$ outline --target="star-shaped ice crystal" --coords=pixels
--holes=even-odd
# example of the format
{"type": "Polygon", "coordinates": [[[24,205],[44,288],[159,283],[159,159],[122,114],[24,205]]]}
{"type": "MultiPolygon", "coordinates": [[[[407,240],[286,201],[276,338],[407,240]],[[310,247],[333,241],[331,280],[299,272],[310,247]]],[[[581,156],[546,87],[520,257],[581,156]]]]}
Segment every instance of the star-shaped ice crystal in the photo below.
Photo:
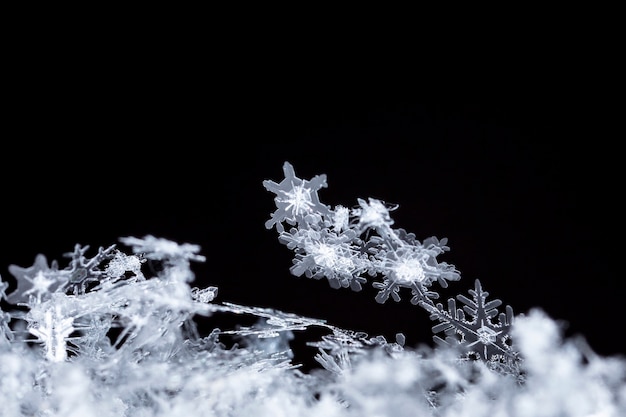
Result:
{"type": "MultiPolygon", "coordinates": [[[[44,276],[48,281],[53,279],[45,277],[50,273],[57,270],[57,264],[54,260],[51,266],[48,266],[47,257],[42,254],[38,254],[33,265],[25,268],[13,264],[9,265],[8,270],[15,278],[17,282],[17,289],[7,296],[7,301],[14,304],[28,301],[28,295],[34,292],[41,292],[41,281],[44,276]]],[[[52,282],[46,283],[46,289],[54,291],[54,287],[52,282]]]]}

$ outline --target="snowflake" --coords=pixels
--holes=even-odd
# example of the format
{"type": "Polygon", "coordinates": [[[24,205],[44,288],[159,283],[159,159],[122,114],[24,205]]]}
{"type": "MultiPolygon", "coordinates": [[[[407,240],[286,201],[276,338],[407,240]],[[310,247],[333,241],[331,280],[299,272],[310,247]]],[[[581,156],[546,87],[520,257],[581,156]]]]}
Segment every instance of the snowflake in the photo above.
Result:
{"type": "Polygon", "coordinates": [[[283,166],[283,170],[285,178],[279,183],[269,180],[262,181],[266,189],[276,194],[275,201],[277,209],[272,215],[270,220],[265,223],[266,228],[269,229],[275,225],[278,232],[281,233],[285,230],[281,223],[285,221],[289,224],[294,225],[301,222],[305,224],[310,223],[306,216],[313,214],[330,216],[330,209],[319,201],[317,193],[320,189],[326,187],[326,175],[318,175],[309,180],[303,180],[296,177],[293,167],[290,163],[285,162],[283,166]]]}
{"type": "Polygon", "coordinates": [[[99,282],[101,277],[106,273],[98,268],[103,261],[112,257],[112,253],[115,248],[114,244],[105,249],[100,247],[97,254],[88,260],[84,255],[90,246],[81,247],[78,243],[73,251],[64,255],[71,258],[70,265],[61,272],[68,278],[63,286],[63,290],[70,290],[75,294],[84,294],[87,290],[88,283],[95,283],[99,282]]]}
{"type": "Polygon", "coordinates": [[[48,277],[42,271],[38,271],[34,278],[31,279],[27,276],[23,277],[27,280],[31,281],[32,287],[28,290],[24,291],[23,295],[29,295],[35,292],[35,296],[37,303],[41,302],[42,298],[46,294],[50,293],[50,287],[58,281],[48,277]]]}
{"type": "Polygon", "coordinates": [[[298,276],[304,275],[308,278],[319,279],[326,276],[332,288],[350,287],[356,291],[361,290],[361,284],[367,281],[359,275],[372,267],[367,257],[351,246],[351,242],[354,238],[354,233],[350,230],[339,235],[327,229],[323,229],[319,231],[311,229],[294,229],[289,233],[281,233],[280,240],[296,253],[291,271],[293,275],[298,276]]]}
{"type": "Polygon", "coordinates": [[[389,259],[388,269],[393,280],[401,285],[410,285],[413,283],[423,283],[426,279],[426,274],[424,270],[423,261],[417,256],[416,256],[411,252],[405,252],[396,260],[389,259]]]}
{"type": "Polygon", "coordinates": [[[454,299],[449,299],[447,312],[441,303],[435,306],[421,305],[431,312],[431,320],[440,320],[439,324],[433,326],[433,333],[445,332],[445,339],[434,336],[435,342],[440,345],[458,347],[470,357],[477,356],[486,361],[495,363],[506,362],[513,363],[518,360],[517,353],[511,347],[510,332],[514,317],[512,307],[506,306],[506,313],[498,313],[497,307],[503,303],[498,299],[487,301],[489,293],[483,290],[479,280],[475,280],[475,289],[468,291],[472,295],[471,299],[463,295],[458,295],[457,299],[465,304],[462,309],[458,309],[454,299]],[[498,322],[493,324],[492,319],[498,315],[498,322]],[[466,319],[466,313],[471,316],[471,320],[466,319]]]}
{"type": "Polygon", "coordinates": [[[308,247],[310,253],[315,263],[323,268],[333,271],[337,271],[341,274],[351,273],[355,266],[350,253],[346,256],[343,252],[345,252],[342,247],[322,242],[316,242],[308,247]]]}
{"type": "Polygon", "coordinates": [[[432,279],[427,278],[425,270],[425,264],[422,258],[424,254],[420,254],[417,250],[413,250],[409,247],[404,247],[394,251],[382,251],[377,254],[379,261],[379,269],[385,277],[383,281],[373,283],[373,287],[380,290],[376,297],[376,301],[383,303],[391,296],[396,302],[400,300],[399,291],[401,287],[413,288],[414,292],[421,294],[427,293],[425,287],[431,284],[432,279]]]}
{"type": "Polygon", "coordinates": [[[379,247],[375,254],[377,271],[383,274],[385,280],[372,284],[380,290],[375,299],[380,303],[384,303],[390,296],[396,301],[400,301],[399,291],[401,287],[411,288],[413,296],[411,303],[416,304],[427,297],[435,299],[439,297],[437,293],[428,289],[434,281],[438,281],[441,287],[447,288],[447,280],[459,280],[460,276],[453,266],[442,263],[437,263],[435,258],[440,252],[429,247],[425,248],[416,241],[414,245],[401,244],[396,250],[387,250],[385,245],[379,247]]]}
{"type": "Polygon", "coordinates": [[[49,267],[46,256],[42,254],[38,254],[35,258],[35,262],[32,266],[24,268],[13,264],[8,267],[9,271],[15,278],[17,282],[17,288],[6,297],[9,302],[15,304],[28,301],[28,295],[35,291],[38,295],[38,299],[42,298],[46,289],[50,293],[55,290],[60,286],[64,284],[64,278],[59,274],[57,261],[53,261],[49,267]],[[34,277],[38,277],[36,283],[34,277]]]}

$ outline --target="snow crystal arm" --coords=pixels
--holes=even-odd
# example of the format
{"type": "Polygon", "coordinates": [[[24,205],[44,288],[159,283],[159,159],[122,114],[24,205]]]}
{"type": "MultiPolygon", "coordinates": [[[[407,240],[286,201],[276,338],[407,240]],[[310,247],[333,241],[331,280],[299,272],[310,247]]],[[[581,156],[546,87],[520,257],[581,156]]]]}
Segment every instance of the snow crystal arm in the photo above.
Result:
{"type": "Polygon", "coordinates": [[[229,334],[250,335],[255,334],[261,337],[274,337],[279,335],[279,332],[297,330],[305,330],[311,326],[331,327],[323,320],[309,318],[268,308],[245,306],[226,302],[221,305],[214,304],[209,307],[211,311],[219,311],[237,314],[249,314],[265,319],[266,326],[260,327],[240,327],[239,329],[230,331],[220,331],[224,334],[229,334]]]}

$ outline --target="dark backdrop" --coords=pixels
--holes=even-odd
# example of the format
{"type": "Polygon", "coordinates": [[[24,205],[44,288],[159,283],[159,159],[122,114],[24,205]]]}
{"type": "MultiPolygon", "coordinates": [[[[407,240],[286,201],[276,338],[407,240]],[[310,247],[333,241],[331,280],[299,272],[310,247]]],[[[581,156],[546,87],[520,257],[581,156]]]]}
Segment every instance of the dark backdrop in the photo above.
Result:
{"type": "MultiPolygon", "coordinates": [[[[421,240],[431,236],[448,237],[451,251],[438,259],[457,265],[463,277],[441,293],[446,299],[473,288],[474,279],[480,279],[485,289],[521,314],[536,306],[564,324],[567,335],[584,334],[594,349],[603,354],[625,353],[623,300],[625,286],[621,271],[622,183],[621,114],[599,95],[517,90],[484,97],[420,95],[418,91],[372,89],[360,84],[345,90],[341,84],[295,88],[257,82],[197,90],[193,84],[167,87],[98,85],[83,92],[39,94],[37,103],[23,101],[13,110],[15,130],[5,137],[2,155],[2,205],[0,275],[9,281],[8,264],[29,266],[40,252],[66,266],[63,255],[78,243],[96,248],[118,242],[118,237],[151,235],[201,246],[207,262],[194,265],[198,286],[218,286],[217,300],[277,309],[327,320],[330,324],[392,339],[397,332],[405,333],[408,344],[431,343],[430,322],[425,312],[409,304],[408,293],[400,303],[376,304],[370,285],[360,293],[331,289],[326,282],[290,276],[291,253],[264,224],[274,209],[273,194],[262,188],[263,179],[283,180],[282,162],[291,161],[299,178],[308,179],[317,174],[327,174],[329,187],[319,192],[320,200],[330,205],[354,206],[358,198],[374,197],[400,206],[393,214],[395,225],[415,234],[421,240]]],[[[297,360],[304,361],[316,352],[303,343],[320,336],[313,331],[296,337],[297,360]]],[[[224,329],[234,323],[215,324],[224,329]]]]}

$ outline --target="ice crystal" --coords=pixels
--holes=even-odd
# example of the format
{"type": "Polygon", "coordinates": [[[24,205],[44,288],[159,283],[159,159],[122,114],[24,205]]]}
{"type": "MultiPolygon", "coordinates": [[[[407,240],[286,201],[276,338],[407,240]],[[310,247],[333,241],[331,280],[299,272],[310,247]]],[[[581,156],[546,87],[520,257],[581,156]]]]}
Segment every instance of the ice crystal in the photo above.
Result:
{"type": "Polygon", "coordinates": [[[272,214],[271,219],[266,222],[266,227],[269,228],[275,226],[279,232],[283,231],[282,221],[284,221],[290,224],[302,223],[307,221],[308,215],[327,214],[328,210],[326,206],[320,203],[318,197],[317,192],[322,188],[327,187],[326,180],[326,175],[320,175],[316,176],[310,180],[303,180],[296,177],[292,165],[287,163],[283,167],[285,178],[279,183],[269,180],[263,182],[264,187],[276,194],[275,201],[277,208],[276,212],[272,214]]]}
{"type": "Polygon", "coordinates": [[[438,336],[434,336],[435,341],[440,345],[457,346],[466,352],[468,356],[475,355],[484,360],[490,361],[492,365],[498,363],[516,367],[515,363],[518,359],[518,354],[511,349],[510,331],[514,318],[513,310],[510,306],[506,306],[506,313],[498,313],[497,307],[501,304],[501,300],[486,301],[489,293],[483,290],[479,280],[475,280],[475,289],[469,291],[472,296],[472,300],[463,295],[458,295],[457,299],[465,304],[462,309],[457,308],[454,298],[449,300],[447,312],[440,302],[434,309],[430,303],[421,304],[427,311],[431,312],[430,319],[440,321],[440,324],[433,326],[433,333],[445,332],[445,340],[438,336]],[[498,315],[498,322],[494,324],[492,319],[498,315]],[[470,321],[466,318],[465,313],[471,316],[470,321]]]}
{"type": "Polygon", "coordinates": [[[276,210],[264,226],[277,229],[279,242],[294,252],[293,275],[327,280],[332,288],[359,291],[371,280],[377,302],[402,301],[404,291],[410,293],[410,303],[424,310],[433,321],[434,346],[424,343],[408,347],[404,333],[397,333],[393,342],[380,335],[372,337],[362,330],[343,329],[325,320],[276,309],[219,301],[217,286],[193,286],[192,262],[205,262],[200,246],[151,236],[119,238],[129,251],[114,244],[90,254],[89,246],[75,245],[65,266],[38,253],[32,266],[8,266],[16,285],[0,279],[0,415],[6,417],[181,417],[185,416],[256,417],[407,417],[411,416],[456,417],[621,417],[626,414],[626,362],[623,357],[601,357],[581,339],[564,339],[556,322],[537,308],[516,317],[510,305],[499,311],[501,300],[491,299],[477,279],[468,296],[461,294],[441,304],[435,284],[444,288],[461,277],[455,267],[437,259],[448,250],[447,240],[430,237],[421,241],[413,234],[396,227],[390,213],[399,207],[374,199],[359,199],[352,209],[345,206],[330,207],[320,202],[317,191],[327,186],[325,174],[306,181],[296,177],[293,167],[285,162],[283,182],[263,181],[264,187],[275,194],[276,210]],[[326,333],[306,344],[317,349],[318,368],[305,373],[290,346],[297,332],[305,333],[313,327],[326,333]],[[252,318],[254,325],[203,329],[197,323],[204,318],[218,319],[223,315],[252,318]]]}
{"type": "Polygon", "coordinates": [[[24,268],[14,265],[9,265],[9,272],[13,275],[17,282],[17,289],[8,295],[7,300],[12,303],[17,303],[28,300],[30,294],[34,295],[40,302],[42,296],[49,293],[64,284],[58,273],[58,264],[54,261],[50,267],[44,254],[38,254],[35,258],[34,264],[30,267],[24,268]]]}

